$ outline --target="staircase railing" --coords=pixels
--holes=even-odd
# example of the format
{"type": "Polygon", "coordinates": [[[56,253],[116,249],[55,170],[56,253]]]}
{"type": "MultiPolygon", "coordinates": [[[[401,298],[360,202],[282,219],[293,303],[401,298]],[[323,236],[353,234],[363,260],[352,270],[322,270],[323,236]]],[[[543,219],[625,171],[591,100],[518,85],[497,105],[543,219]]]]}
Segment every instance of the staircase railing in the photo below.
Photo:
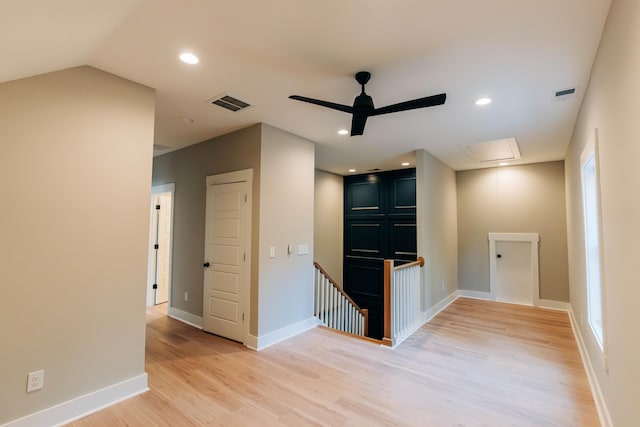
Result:
{"type": "Polygon", "coordinates": [[[362,309],[347,295],[318,263],[314,262],[315,270],[314,315],[327,327],[357,335],[363,336],[367,336],[368,330],[368,309],[362,309]]]}
{"type": "Polygon", "coordinates": [[[384,331],[383,344],[394,347],[399,344],[422,325],[424,318],[421,306],[421,269],[424,265],[424,258],[419,257],[417,261],[394,267],[394,260],[384,260],[384,331]]]}

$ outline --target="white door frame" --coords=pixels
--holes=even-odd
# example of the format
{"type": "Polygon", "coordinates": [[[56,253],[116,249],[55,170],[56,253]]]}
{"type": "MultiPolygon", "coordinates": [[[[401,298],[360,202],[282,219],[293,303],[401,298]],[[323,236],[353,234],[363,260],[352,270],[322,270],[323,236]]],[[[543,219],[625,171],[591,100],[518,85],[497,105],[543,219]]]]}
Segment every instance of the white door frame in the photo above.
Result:
{"type": "Polygon", "coordinates": [[[153,225],[153,215],[155,215],[154,197],[159,194],[171,192],[170,220],[169,250],[168,273],[168,307],[172,307],[171,301],[172,293],[172,269],[174,220],[175,190],[175,183],[169,183],[160,185],[152,186],[152,190],[150,202],[151,204],[151,211],[149,235],[149,251],[148,264],[147,287],[147,306],[154,305],[155,301],[153,297],[154,293],[152,288],[154,275],[154,261],[151,239],[154,234],[153,225]]]}
{"type": "Polygon", "coordinates": [[[533,306],[539,306],[540,297],[539,296],[539,282],[538,259],[538,251],[539,233],[488,233],[489,244],[490,276],[490,295],[491,299],[496,300],[497,261],[496,244],[497,241],[519,242],[529,242],[531,245],[530,251],[531,257],[531,279],[533,286],[533,298],[532,302],[533,306]]]}
{"type": "MultiPolygon", "coordinates": [[[[252,221],[252,191],[253,169],[245,169],[237,171],[209,176],[206,177],[206,187],[213,185],[227,184],[243,182],[247,182],[247,210],[248,220],[247,218],[248,235],[246,253],[246,260],[243,265],[244,280],[242,284],[243,296],[243,311],[245,315],[243,329],[243,344],[247,345],[249,341],[249,328],[251,320],[251,312],[250,308],[251,292],[250,286],[251,280],[251,259],[252,237],[251,231],[252,221]]],[[[205,314],[203,307],[203,317],[205,314]]]]}

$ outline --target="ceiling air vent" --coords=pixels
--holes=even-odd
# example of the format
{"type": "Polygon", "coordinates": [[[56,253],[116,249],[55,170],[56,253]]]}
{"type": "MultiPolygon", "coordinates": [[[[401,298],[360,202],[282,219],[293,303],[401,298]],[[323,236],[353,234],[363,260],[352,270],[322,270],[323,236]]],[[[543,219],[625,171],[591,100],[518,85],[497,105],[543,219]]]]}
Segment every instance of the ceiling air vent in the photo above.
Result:
{"type": "Polygon", "coordinates": [[[251,106],[250,104],[228,95],[224,95],[209,100],[208,103],[219,106],[233,112],[239,111],[251,106]]]}
{"type": "Polygon", "coordinates": [[[568,88],[555,91],[554,94],[554,99],[561,101],[563,101],[571,99],[576,95],[578,87],[571,87],[573,88],[568,88]]]}

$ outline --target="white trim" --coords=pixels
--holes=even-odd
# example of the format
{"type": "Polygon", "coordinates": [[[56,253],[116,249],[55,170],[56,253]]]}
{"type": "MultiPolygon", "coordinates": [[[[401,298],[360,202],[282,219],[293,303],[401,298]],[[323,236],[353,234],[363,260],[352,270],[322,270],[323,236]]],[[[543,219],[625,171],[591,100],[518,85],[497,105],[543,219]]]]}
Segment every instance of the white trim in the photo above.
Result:
{"type": "Polygon", "coordinates": [[[175,195],[175,183],[170,183],[152,186],[151,199],[151,217],[150,221],[148,267],[147,278],[147,306],[155,305],[154,294],[151,287],[154,284],[152,278],[154,261],[152,256],[153,252],[151,248],[152,244],[151,240],[154,233],[152,227],[154,222],[153,217],[155,213],[154,198],[158,195],[167,192],[171,194],[170,213],[169,244],[169,252],[168,256],[169,260],[168,271],[168,298],[167,305],[171,307],[172,283],[173,246],[174,236],[174,217],[175,195]]]}
{"type": "Polygon", "coordinates": [[[142,374],[112,385],[86,394],[15,420],[2,425],[1,427],[26,427],[59,426],[66,424],[129,398],[145,392],[149,390],[147,386],[147,373],[142,374]]]}
{"type": "Polygon", "coordinates": [[[599,144],[599,139],[598,128],[594,128],[580,156],[580,173],[582,206],[583,216],[583,226],[585,245],[585,276],[586,280],[584,284],[587,291],[587,306],[586,304],[587,319],[590,335],[600,352],[600,358],[605,370],[608,370],[608,340],[606,332],[607,319],[606,306],[606,273],[605,269],[603,228],[600,175],[599,144]],[[591,157],[593,157],[594,163],[596,202],[596,220],[598,231],[597,235],[599,252],[598,255],[599,269],[600,293],[599,297],[600,301],[601,319],[600,338],[594,329],[591,310],[592,288],[589,271],[590,259],[587,239],[589,234],[588,228],[587,211],[585,192],[585,185],[584,166],[591,157]]]}
{"type": "Polygon", "coordinates": [[[553,310],[566,311],[568,312],[570,308],[570,303],[566,302],[550,300],[546,300],[540,299],[539,302],[539,307],[542,308],[549,309],[553,310]]]}
{"type": "Polygon", "coordinates": [[[497,262],[496,241],[523,242],[530,242],[531,248],[530,252],[531,256],[531,278],[533,290],[532,291],[532,306],[539,306],[539,282],[538,259],[538,251],[539,233],[488,233],[489,245],[490,277],[490,291],[493,300],[496,300],[496,292],[497,262]]]}
{"type": "MultiPolygon", "coordinates": [[[[244,315],[243,344],[248,347],[254,349],[258,349],[257,337],[250,335],[251,313],[251,285],[252,259],[251,255],[253,246],[252,232],[253,212],[253,168],[240,170],[226,173],[206,176],[206,187],[216,185],[245,182],[247,183],[247,227],[248,235],[246,239],[246,258],[243,265],[244,269],[243,297],[242,306],[244,315]]],[[[203,315],[206,312],[203,305],[203,315]]]]}
{"type": "Polygon", "coordinates": [[[203,317],[192,314],[174,307],[168,307],[168,316],[174,319],[199,329],[203,329],[203,317]]]}
{"type": "Polygon", "coordinates": [[[585,370],[590,386],[596,407],[600,422],[603,427],[613,427],[613,423],[595,372],[592,364],[579,327],[574,314],[572,306],[569,305],[568,313],[571,325],[577,344],[585,370]]]}
{"type": "Polygon", "coordinates": [[[458,297],[458,292],[456,291],[447,296],[439,302],[423,313],[424,317],[423,325],[429,322],[441,312],[454,302],[458,297]]]}
{"type": "Polygon", "coordinates": [[[315,317],[311,317],[288,326],[284,327],[261,336],[255,336],[251,335],[250,343],[247,341],[247,347],[259,351],[263,350],[268,347],[277,343],[283,341],[296,335],[311,329],[319,325],[319,320],[315,317]]]}
{"type": "Polygon", "coordinates": [[[404,332],[401,336],[397,337],[395,341],[391,347],[381,344],[384,347],[394,349],[414,333],[427,323],[429,322],[458,298],[458,291],[455,291],[444,298],[430,308],[426,311],[422,313],[421,319],[404,332]]]}
{"type": "Polygon", "coordinates": [[[207,176],[206,179],[206,186],[232,183],[239,182],[251,182],[253,178],[253,169],[245,169],[243,170],[207,176]]]}
{"type": "Polygon", "coordinates": [[[475,299],[496,301],[494,300],[496,299],[492,297],[491,293],[484,291],[479,291],[459,289],[456,292],[457,296],[475,299]]]}

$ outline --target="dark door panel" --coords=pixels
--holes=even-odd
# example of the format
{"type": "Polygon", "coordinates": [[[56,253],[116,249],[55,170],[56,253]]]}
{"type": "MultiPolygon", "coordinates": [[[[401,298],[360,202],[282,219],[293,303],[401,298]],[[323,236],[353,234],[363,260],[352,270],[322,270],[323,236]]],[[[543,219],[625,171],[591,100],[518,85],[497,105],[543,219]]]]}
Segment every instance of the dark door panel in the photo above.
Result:
{"type": "Polygon", "coordinates": [[[416,202],[416,182],[415,173],[411,176],[407,176],[404,170],[402,173],[394,173],[390,175],[389,190],[388,188],[389,195],[388,199],[389,203],[387,211],[388,214],[398,214],[413,215],[415,218],[416,202]]]}
{"type": "Polygon", "coordinates": [[[416,186],[415,169],[405,170],[346,177],[344,181],[345,194],[344,205],[344,289],[359,306],[369,310],[369,337],[381,338],[383,333],[384,259],[394,259],[400,263],[417,259],[416,228],[416,186]]]}
{"type": "Polygon", "coordinates": [[[379,258],[384,256],[384,247],[387,233],[385,220],[348,220],[345,225],[345,254],[349,256],[359,256],[379,258]]]}
{"type": "Polygon", "coordinates": [[[415,261],[417,257],[416,227],[415,220],[390,220],[389,226],[391,230],[389,234],[390,254],[390,259],[410,261],[415,261]]]}
{"type": "Polygon", "coordinates": [[[383,184],[375,175],[356,176],[348,182],[345,182],[345,211],[349,214],[374,214],[384,212],[385,208],[385,202],[383,184]]]}

